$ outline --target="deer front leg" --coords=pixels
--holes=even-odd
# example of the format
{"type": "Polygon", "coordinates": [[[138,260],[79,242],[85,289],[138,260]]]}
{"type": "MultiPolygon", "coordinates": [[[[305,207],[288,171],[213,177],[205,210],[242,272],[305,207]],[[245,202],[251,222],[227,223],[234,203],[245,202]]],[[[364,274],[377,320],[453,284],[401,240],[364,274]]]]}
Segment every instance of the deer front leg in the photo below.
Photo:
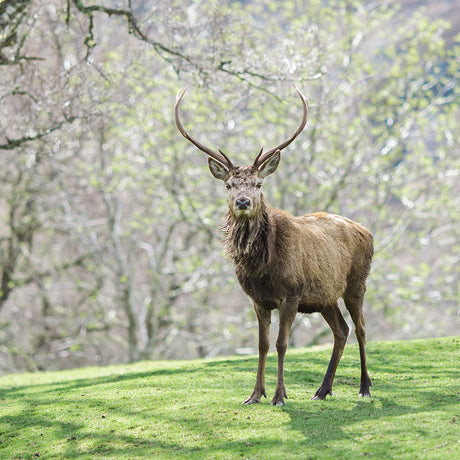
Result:
{"type": "Polygon", "coordinates": [[[274,396],[272,400],[271,404],[277,406],[281,406],[285,404],[284,398],[287,398],[284,380],[284,361],[291,329],[293,323],[297,312],[298,304],[298,297],[291,299],[289,299],[280,306],[280,315],[279,322],[280,320],[278,338],[276,344],[278,355],[278,366],[277,383],[274,396]]]}
{"type": "Polygon", "coordinates": [[[269,333],[271,321],[271,311],[262,308],[254,303],[254,307],[256,312],[259,326],[259,357],[256,381],[254,390],[251,396],[242,403],[247,405],[261,402],[262,395],[266,398],[265,385],[265,371],[267,356],[269,349],[269,333]]]}

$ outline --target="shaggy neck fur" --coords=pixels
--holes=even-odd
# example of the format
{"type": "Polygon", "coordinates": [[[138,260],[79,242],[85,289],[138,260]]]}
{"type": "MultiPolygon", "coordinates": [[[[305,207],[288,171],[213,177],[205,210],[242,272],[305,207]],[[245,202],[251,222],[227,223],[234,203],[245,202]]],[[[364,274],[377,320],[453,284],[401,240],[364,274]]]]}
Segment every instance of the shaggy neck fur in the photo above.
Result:
{"type": "Polygon", "coordinates": [[[273,231],[271,225],[267,207],[263,201],[259,211],[255,216],[237,218],[229,211],[226,216],[226,221],[223,229],[225,236],[225,244],[226,252],[229,257],[238,268],[254,275],[260,274],[269,262],[271,249],[270,246],[273,231]]]}

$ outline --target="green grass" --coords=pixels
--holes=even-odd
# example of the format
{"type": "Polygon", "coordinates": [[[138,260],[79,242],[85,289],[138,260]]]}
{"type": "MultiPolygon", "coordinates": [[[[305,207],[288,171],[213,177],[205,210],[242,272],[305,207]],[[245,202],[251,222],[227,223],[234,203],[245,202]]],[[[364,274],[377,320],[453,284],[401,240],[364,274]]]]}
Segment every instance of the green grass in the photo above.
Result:
{"type": "Polygon", "coordinates": [[[190,361],[144,362],[131,365],[78,369],[70,371],[11,375],[0,378],[0,458],[168,458],[207,459],[257,458],[261,459],[310,458],[353,459],[357,458],[460,459],[459,419],[460,415],[460,337],[404,342],[368,343],[368,364],[374,385],[372,398],[358,398],[359,382],[359,360],[357,346],[347,346],[336,375],[334,396],[324,401],[310,401],[311,397],[319,386],[328,363],[330,348],[288,350],[285,373],[289,399],[286,406],[279,408],[269,405],[276,381],[276,354],[270,355],[267,367],[267,399],[258,405],[245,406],[240,403],[252,393],[257,363],[257,357],[190,361]]]}

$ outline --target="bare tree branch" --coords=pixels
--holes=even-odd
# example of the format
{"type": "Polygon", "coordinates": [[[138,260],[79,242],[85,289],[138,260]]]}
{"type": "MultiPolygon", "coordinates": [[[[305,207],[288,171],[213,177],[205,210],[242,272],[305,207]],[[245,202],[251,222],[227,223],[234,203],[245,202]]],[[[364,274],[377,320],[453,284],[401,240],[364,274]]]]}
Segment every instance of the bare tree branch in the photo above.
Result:
{"type": "Polygon", "coordinates": [[[60,130],[64,125],[73,123],[78,117],[69,117],[51,127],[44,130],[41,130],[37,133],[33,135],[26,135],[19,138],[13,139],[8,139],[5,135],[6,139],[6,143],[0,145],[0,150],[12,150],[20,146],[25,143],[32,141],[39,140],[45,137],[53,132],[60,130]]]}
{"type": "MultiPolygon", "coordinates": [[[[179,74],[174,57],[189,64],[200,73],[205,74],[216,72],[222,72],[237,79],[251,87],[266,93],[279,101],[283,101],[278,95],[268,89],[264,83],[268,81],[273,82],[288,81],[281,77],[277,77],[255,72],[250,69],[245,69],[240,71],[229,68],[232,61],[221,61],[219,65],[206,68],[200,63],[180,50],[176,48],[169,47],[164,44],[149,37],[143,32],[132,10],[131,0],[128,0],[129,9],[118,9],[106,7],[98,4],[89,6],[85,6],[82,0],[72,0],[77,10],[87,16],[89,20],[88,30],[88,34],[85,38],[84,42],[87,47],[87,53],[86,58],[88,58],[91,51],[96,45],[93,32],[94,27],[93,18],[93,13],[102,13],[111,16],[124,16],[128,24],[129,32],[133,34],[138,39],[152,46],[159,56],[166,62],[172,65],[179,74]],[[261,83],[256,83],[250,79],[252,78],[258,79],[261,83]]],[[[66,21],[68,25],[70,21],[70,0],[68,0],[68,8],[66,21]]],[[[312,80],[319,77],[315,76],[310,78],[312,80]]]]}
{"type": "MultiPolygon", "coordinates": [[[[93,32],[93,13],[102,13],[111,16],[124,16],[128,24],[130,33],[132,33],[139,39],[151,45],[160,56],[160,57],[166,61],[171,62],[164,54],[165,54],[177,57],[187,62],[195,67],[201,67],[188,56],[175,49],[168,47],[161,43],[150,39],[141,29],[133,13],[131,5],[131,0],[128,1],[129,9],[120,9],[110,8],[100,5],[85,6],[82,0],[73,0],[73,3],[78,10],[89,18],[88,36],[85,39],[85,43],[88,48],[88,53],[95,46],[95,42],[93,32]]],[[[68,2],[66,23],[69,24],[70,20],[70,6],[68,2]]]]}

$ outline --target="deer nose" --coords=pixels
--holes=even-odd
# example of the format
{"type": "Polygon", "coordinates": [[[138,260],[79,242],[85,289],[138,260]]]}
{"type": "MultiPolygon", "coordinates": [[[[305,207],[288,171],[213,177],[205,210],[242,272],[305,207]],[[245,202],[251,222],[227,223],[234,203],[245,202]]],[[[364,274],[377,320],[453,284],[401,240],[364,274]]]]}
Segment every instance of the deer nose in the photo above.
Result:
{"type": "Polygon", "coordinates": [[[249,208],[251,203],[250,199],[245,197],[241,197],[236,200],[236,205],[237,209],[241,210],[245,210],[249,208]]]}

